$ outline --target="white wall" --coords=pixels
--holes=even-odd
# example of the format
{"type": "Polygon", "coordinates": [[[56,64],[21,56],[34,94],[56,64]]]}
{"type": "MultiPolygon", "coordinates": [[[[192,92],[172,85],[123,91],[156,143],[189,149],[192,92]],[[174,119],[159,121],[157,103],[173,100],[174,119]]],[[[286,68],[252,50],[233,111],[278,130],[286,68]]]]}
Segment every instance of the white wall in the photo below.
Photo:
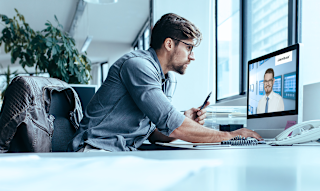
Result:
{"type": "MultiPolygon", "coordinates": [[[[301,48],[300,67],[300,85],[299,92],[300,90],[299,107],[299,115],[298,122],[302,122],[303,110],[303,99],[308,99],[305,94],[302,98],[303,92],[303,86],[306,85],[318,82],[320,82],[320,74],[319,76],[320,68],[320,64],[319,53],[320,49],[319,47],[320,43],[320,39],[319,35],[320,31],[320,16],[319,12],[320,2],[319,0],[301,0],[301,41],[303,45],[301,48]]],[[[315,107],[320,107],[320,101],[317,103],[315,103],[315,107]]]]}
{"type": "Polygon", "coordinates": [[[320,16],[319,12],[320,2],[319,0],[302,0],[302,10],[301,39],[304,46],[301,49],[302,56],[300,60],[301,70],[301,76],[303,79],[303,84],[305,85],[317,82],[320,82],[320,61],[319,57],[320,49],[319,47],[320,43],[320,16]]]}
{"type": "Polygon", "coordinates": [[[91,61],[94,62],[103,62],[107,61],[112,64],[121,57],[125,54],[132,51],[133,49],[131,46],[131,44],[125,43],[105,42],[97,41],[93,41],[88,48],[87,53],[88,58],[92,57],[91,61]]]}
{"type": "MultiPolygon", "coordinates": [[[[179,110],[186,110],[192,107],[199,107],[203,103],[209,92],[213,90],[213,72],[214,74],[213,62],[215,50],[213,49],[214,33],[214,12],[213,14],[214,6],[212,0],[203,0],[199,1],[191,0],[154,0],[154,25],[161,17],[161,16],[167,13],[175,13],[187,19],[195,24],[199,28],[203,35],[203,39],[199,47],[194,47],[194,52],[196,60],[192,62],[188,67],[186,74],[182,75],[176,74],[178,82],[177,88],[173,100],[173,105],[179,110]]],[[[214,97],[213,95],[209,101],[213,104],[214,97]]],[[[215,91],[211,93],[215,96],[215,91]]]]}

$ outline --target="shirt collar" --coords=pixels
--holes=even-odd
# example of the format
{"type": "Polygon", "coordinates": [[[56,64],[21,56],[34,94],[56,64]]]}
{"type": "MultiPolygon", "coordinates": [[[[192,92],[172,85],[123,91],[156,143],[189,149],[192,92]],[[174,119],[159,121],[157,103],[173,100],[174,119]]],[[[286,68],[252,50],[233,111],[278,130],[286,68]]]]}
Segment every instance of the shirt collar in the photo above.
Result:
{"type": "Polygon", "coordinates": [[[163,75],[163,71],[161,65],[159,61],[156,53],[154,49],[153,48],[149,48],[148,50],[151,54],[154,59],[159,66],[161,74],[161,78],[164,79],[166,79],[164,73],[163,75]]]}
{"type": "Polygon", "coordinates": [[[275,96],[274,95],[273,89],[270,94],[268,94],[270,95],[265,97],[268,97],[270,99],[271,99],[275,96]]]}

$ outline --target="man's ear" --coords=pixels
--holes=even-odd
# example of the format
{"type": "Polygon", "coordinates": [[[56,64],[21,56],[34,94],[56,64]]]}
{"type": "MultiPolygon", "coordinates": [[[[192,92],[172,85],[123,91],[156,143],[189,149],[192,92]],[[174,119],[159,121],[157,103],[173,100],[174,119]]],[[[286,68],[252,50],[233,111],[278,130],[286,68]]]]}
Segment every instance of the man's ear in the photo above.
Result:
{"type": "Polygon", "coordinates": [[[273,78],[273,86],[275,82],[275,78],[273,78]]]}
{"type": "Polygon", "coordinates": [[[166,38],[163,45],[164,45],[165,49],[168,51],[169,51],[173,50],[175,45],[174,46],[174,41],[170,38],[166,38]]]}

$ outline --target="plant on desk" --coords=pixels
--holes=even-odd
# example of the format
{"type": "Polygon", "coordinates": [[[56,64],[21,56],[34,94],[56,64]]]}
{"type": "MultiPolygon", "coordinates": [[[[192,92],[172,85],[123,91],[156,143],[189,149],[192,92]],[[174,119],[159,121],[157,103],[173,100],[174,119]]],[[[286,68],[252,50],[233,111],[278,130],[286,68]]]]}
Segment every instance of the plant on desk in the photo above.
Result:
{"type": "Polygon", "coordinates": [[[2,31],[2,35],[0,37],[0,46],[4,44],[5,53],[11,53],[11,63],[15,63],[19,57],[19,62],[24,70],[28,73],[25,67],[35,67],[36,72],[48,72],[51,77],[60,79],[68,83],[77,84],[87,84],[91,77],[90,73],[91,67],[91,62],[86,55],[80,53],[75,46],[75,40],[66,33],[62,31],[63,27],[59,22],[56,16],[54,16],[57,23],[57,27],[53,26],[49,20],[46,24],[45,22],[46,28],[41,31],[34,31],[25,20],[24,16],[15,9],[18,17],[14,16],[13,19],[9,18],[5,15],[0,15],[5,27],[2,31]]]}

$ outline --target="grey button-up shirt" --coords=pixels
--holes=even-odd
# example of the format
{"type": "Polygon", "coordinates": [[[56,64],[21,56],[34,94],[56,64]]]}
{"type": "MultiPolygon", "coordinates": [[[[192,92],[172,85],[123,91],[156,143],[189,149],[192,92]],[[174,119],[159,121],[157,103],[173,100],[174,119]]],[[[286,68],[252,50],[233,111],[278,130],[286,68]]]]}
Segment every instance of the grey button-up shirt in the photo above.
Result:
{"type": "Polygon", "coordinates": [[[136,150],[149,136],[156,128],[163,134],[168,136],[178,127],[182,124],[185,116],[175,109],[171,103],[171,99],[175,89],[176,81],[174,74],[170,72],[165,76],[162,71],[158,58],[154,49],[151,48],[147,51],[136,51],[128,53],[115,62],[110,68],[107,78],[92,99],[85,110],[84,117],[74,138],[69,144],[68,151],[77,151],[83,147],[85,143],[95,147],[111,151],[125,151],[136,150]]]}

